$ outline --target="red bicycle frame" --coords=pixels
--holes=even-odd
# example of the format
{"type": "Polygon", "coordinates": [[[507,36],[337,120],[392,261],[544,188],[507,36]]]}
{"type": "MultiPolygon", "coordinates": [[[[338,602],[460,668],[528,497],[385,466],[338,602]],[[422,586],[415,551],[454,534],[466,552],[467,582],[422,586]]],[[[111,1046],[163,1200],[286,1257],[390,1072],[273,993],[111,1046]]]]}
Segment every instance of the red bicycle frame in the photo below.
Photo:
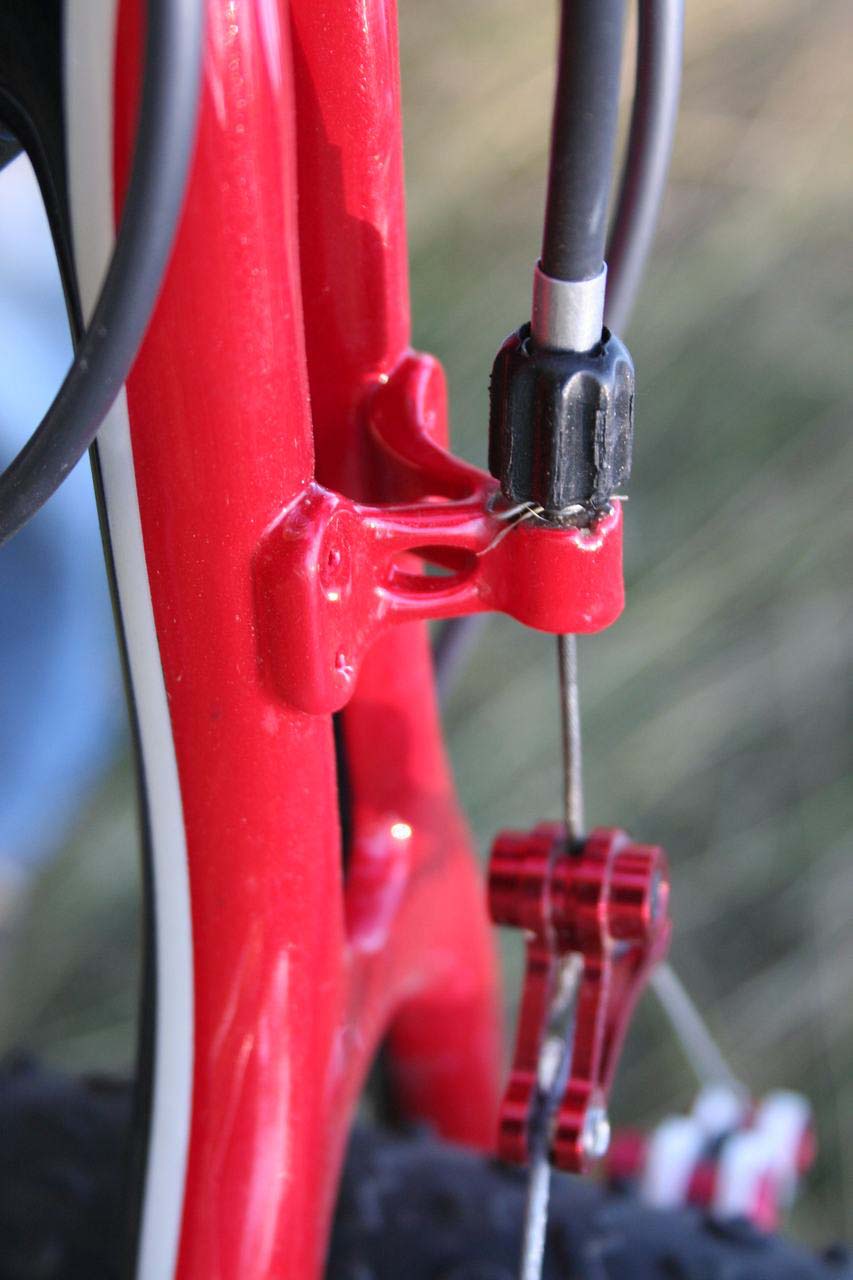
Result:
{"type": "MultiPolygon", "coordinates": [[[[596,534],[523,529],[498,558],[503,527],[490,506],[494,483],[442,454],[442,384],[434,362],[410,354],[395,0],[209,0],[197,150],[180,233],[154,321],[101,450],[108,513],[140,722],[154,846],[158,1000],[174,1011],[157,1019],[153,1132],[139,1274],[193,1280],[305,1280],[321,1271],[339,1164],[355,1102],[376,1048],[388,1036],[394,1085],[403,1108],[453,1138],[483,1147],[494,1144],[502,1054],[494,953],[482,882],[455,795],[440,732],[426,626],[418,619],[498,606],[548,630],[597,629],[621,608],[620,510],[596,534]],[[139,521],[156,642],[145,648],[145,619],[133,613],[131,507],[137,502],[139,521]],[[352,831],[345,876],[331,711],[343,706],[352,831]],[[174,841],[158,830],[156,789],[174,759],[174,841]],[[168,743],[148,727],[144,670],[162,683],[168,743]],[[183,1016],[192,1023],[172,1076],[170,1039],[183,1016]],[[426,578],[411,551],[428,551],[450,577],[426,578]],[[159,1168],[174,1202],[174,1230],[152,1183],[159,1168]],[[185,929],[187,972],[180,952],[166,944],[185,929]]],[[[141,12],[136,0],[120,0],[116,32],[110,192],[117,217],[132,151],[141,49],[141,12]]],[[[74,70],[91,23],[80,7],[71,24],[71,181],[77,237],[87,235],[86,146],[105,105],[74,70]]]]}

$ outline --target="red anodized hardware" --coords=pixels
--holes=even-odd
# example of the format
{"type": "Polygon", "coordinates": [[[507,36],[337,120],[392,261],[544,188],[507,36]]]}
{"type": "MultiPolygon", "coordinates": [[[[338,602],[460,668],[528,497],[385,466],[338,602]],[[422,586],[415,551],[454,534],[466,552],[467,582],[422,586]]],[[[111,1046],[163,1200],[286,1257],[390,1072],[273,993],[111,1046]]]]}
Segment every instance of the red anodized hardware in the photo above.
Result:
{"type": "Polygon", "coordinates": [[[604,1108],[631,1013],[652,967],[667,951],[671,929],[667,911],[669,887],[665,854],[660,847],[636,844],[620,829],[597,828],[577,850],[566,850],[563,826],[546,822],[529,833],[501,833],[493,847],[489,879],[490,910],[495,922],[528,930],[526,972],[513,1067],[501,1109],[499,1151],[503,1158],[520,1164],[528,1161],[532,1109],[536,1100],[539,1059],[561,958],[577,953],[582,965],[577,991],[570,1065],[556,1114],[550,1142],[552,1162],[562,1169],[580,1173],[601,1150],[595,1127],[603,1122],[604,1108]]]}

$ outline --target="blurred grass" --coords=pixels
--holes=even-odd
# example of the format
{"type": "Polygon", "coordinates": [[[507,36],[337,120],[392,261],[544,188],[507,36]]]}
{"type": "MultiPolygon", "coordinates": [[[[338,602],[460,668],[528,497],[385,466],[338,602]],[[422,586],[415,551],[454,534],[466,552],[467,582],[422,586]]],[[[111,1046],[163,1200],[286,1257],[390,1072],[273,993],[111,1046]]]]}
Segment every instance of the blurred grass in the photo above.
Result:
{"type": "MultiPolygon", "coordinates": [[[[656,252],[630,334],[639,383],[636,464],[627,513],[628,609],[616,628],[581,643],[588,817],[666,844],[674,867],[675,964],[703,1007],[738,1072],[759,1092],[779,1084],[803,1089],[817,1106],[822,1155],[797,1219],[800,1232],[816,1240],[850,1232],[853,1101],[851,766],[853,467],[849,213],[853,183],[849,81],[850,9],[842,0],[708,0],[688,7],[686,73],[677,149],[656,252]]],[[[553,58],[554,7],[550,0],[403,1],[401,10],[415,342],[441,356],[449,373],[456,449],[480,463],[485,457],[487,373],[499,342],[525,315],[539,232],[553,58]]],[[[129,771],[121,765],[61,858],[41,879],[20,929],[0,994],[0,1047],[22,1038],[51,1060],[73,1067],[127,1068],[132,1061],[136,986],[136,841],[129,771]]],[[[493,619],[447,712],[448,733],[458,783],[482,850],[502,825],[524,826],[558,812],[559,775],[553,644],[502,619],[493,619]]],[[[648,999],[641,1010],[617,1087],[616,1118],[645,1123],[690,1101],[693,1083],[660,1014],[648,999]]],[[[511,1002],[518,986],[518,940],[504,939],[511,1002]]]]}
{"type": "Polygon", "coordinates": [[[35,879],[26,906],[10,935],[0,932],[2,971],[0,987],[0,1052],[23,1045],[42,1059],[72,1071],[130,1072],[135,1056],[141,931],[139,851],[134,774],[127,760],[118,764],[83,813],[64,850],[35,879]]]}

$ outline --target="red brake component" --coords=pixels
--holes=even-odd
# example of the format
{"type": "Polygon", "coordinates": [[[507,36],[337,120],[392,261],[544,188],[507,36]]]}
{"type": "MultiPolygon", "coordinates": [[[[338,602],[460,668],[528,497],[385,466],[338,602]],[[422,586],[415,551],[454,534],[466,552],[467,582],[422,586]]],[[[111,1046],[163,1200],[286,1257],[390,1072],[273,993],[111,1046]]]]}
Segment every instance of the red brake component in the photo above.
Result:
{"type": "Polygon", "coordinates": [[[577,849],[567,850],[563,826],[545,822],[529,833],[503,832],[493,846],[489,879],[490,910],[494,922],[528,930],[526,971],[513,1067],[501,1110],[498,1153],[506,1160],[523,1164],[530,1158],[530,1128],[537,1097],[537,1073],[560,961],[575,952],[583,963],[577,990],[570,1064],[550,1139],[551,1161],[561,1169],[579,1173],[607,1147],[606,1101],[631,1013],[653,965],[666,954],[670,937],[668,864],[662,848],[635,843],[619,828],[596,828],[577,849]]]}
{"type": "Polygon", "coordinates": [[[365,389],[363,423],[373,469],[366,485],[382,499],[381,505],[356,502],[316,483],[309,483],[265,534],[256,561],[256,595],[264,669],[268,684],[291,706],[319,715],[341,709],[351,697],[364,656],[378,636],[394,623],[463,615],[488,610],[505,612],[527,626],[554,633],[589,633],[611,625],[623,608],[621,504],[588,528],[553,528],[532,516],[521,521],[499,510],[497,480],[446,451],[446,392],[442,368],[431,356],[407,355],[385,381],[365,389]],[[423,573],[422,561],[442,568],[443,577],[423,573]]]}

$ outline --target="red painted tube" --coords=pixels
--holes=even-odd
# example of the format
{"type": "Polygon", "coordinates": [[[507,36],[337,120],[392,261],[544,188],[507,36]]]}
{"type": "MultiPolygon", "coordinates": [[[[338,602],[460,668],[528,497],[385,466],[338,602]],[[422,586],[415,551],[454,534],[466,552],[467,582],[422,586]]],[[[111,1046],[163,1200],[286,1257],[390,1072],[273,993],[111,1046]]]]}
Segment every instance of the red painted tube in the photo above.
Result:
{"type": "MultiPolygon", "coordinates": [[[[312,478],[315,445],[321,478],[358,497],[367,470],[359,416],[363,391],[403,356],[408,328],[395,18],[392,0],[286,4],[268,0],[210,0],[197,151],[180,235],[155,317],[128,386],[129,418],[146,560],[177,759],[189,864],[195,1012],[192,1114],[177,1276],[182,1280],[303,1280],[320,1272],[340,1156],[355,1099],[381,1036],[391,1033],[401,1098],[448,1134],[486,1144],[495,1130],[499,1042],[494,962],[481,889],[442,748],[425,629],[406,625],[380,640],[367,656],[346,725],[354,798],[354,843],[349,887],[344,894],[331,717],[294,710],[264,682],[255,625],[254,562],[265,529],[312,478]]],[[[132,145],[140,46],[136,0],[121,4],[116,75],[115,188],[123,191],[132,145]]]]}

